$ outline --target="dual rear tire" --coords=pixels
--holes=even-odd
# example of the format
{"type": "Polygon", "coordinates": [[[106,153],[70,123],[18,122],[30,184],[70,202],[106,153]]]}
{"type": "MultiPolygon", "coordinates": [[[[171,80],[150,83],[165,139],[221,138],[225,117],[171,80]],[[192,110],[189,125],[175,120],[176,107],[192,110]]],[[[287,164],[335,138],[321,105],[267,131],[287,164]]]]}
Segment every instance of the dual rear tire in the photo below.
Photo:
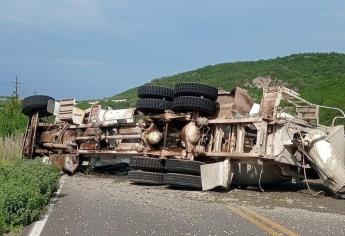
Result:
{"type": "Polygon", "coordinates": [[[180,188],[201,189],[200,167],[203,163],[202,162],[183,160],[173,159],[169,159],[165,161],[155,158],[135,157],[130,160],[130,167],[131,169],[128,174],[129,181],[136,184],[153,185],[166,185],[180,188]]]}
{"type": "Polygon", "coordinates": [[[142,98],[140,99],[139,99],[136,105],[136,109],[141,112],[146,113],[161,113],[165,111],[166,110],[171,110],[172,108],[172,102],[166,100],[162,100],[157,98],[142,98]]]}
{"type": "Polygon", "coordinates": [[[137,101],[136,108],[137,110],[146,114],[152,114],[161,113],[165,111],[166,110],[171,110],[172,108],[172,103],[174,92],[174,90],[170,88],[161,86],[149,85],[145,85],[138,88],[138,94],[139,100],[137,101]]]}
{"type": "Polygon", "coordinates": [[[163,160],[157,158],[141,157],[132,157],[130,160],[129,165],[130,169],[131,169],[128,174],[128,179],[133,183],[138,184],[159,185],[163,185],[164,183],[164,178],[165,174],[164,165],[165,164],[163,160]]]}
{"type": "Polygon", "coordinates": [[[200,190],[202,189],[200,170],[200,166],[204,164],[203,162],[175,159],[170,159],[166,161],[165,168],[168,172],[164,178],[164,184],[174,187],[181,188],[186,188],[200,190]]]}
{"type": "Polygon", "coordinates": [[[146,85],[139,87],[138,92],[138,97],[140,98],[137,103],[137,110],[146,113],[161,113],[167,110],[172,110],[176,112],[198,112],[202,114],[207,116],[212,115],[216,112],[217,108],[217,104],[216,100],[218,95],[218,90],[211,86],[203,84],[197,83],[180,83],[175,86],[175,90],[165,87],[150,85],[146,85]]]}
{"type": "Polygon", "coordinates": [[[201,97],[214,101],[217,99],[218,93],[218,89],[211,86],[199,83],[187,82],[183,83],[178,83],[175,87],[174,97],[189,96],[197,97],[201,97]]]}
{"type": "Polygon", "coordinates": [[[128,172],[128,178],[132,183],[137,184],[156,185],[163,185],[164,183],[164,176],[166,176],[162,173],[157,172],[153,172],[138,170],[132,170],[128,172]]]}

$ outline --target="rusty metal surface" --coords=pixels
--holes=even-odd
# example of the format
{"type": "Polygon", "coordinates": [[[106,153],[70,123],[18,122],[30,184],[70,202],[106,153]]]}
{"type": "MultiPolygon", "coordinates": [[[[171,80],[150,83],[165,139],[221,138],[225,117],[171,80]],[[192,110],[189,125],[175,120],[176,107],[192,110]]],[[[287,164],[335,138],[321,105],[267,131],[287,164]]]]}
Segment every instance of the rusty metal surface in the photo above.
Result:
{"type": "Polygon", "coordinates": [[[74,173],[78,167],[79,163],[78,157],[77,159],[75,155],[66,154],[60,155],[62,154],[53,154],[55,155],[50,155],[49,160],[53,165],[63,170],[69,171],[70,173],[74,173]]]}
{"type": "Polygon", "coordinates": [[[219,108],[217,116],[218,119],[225,118],[231,118],[238,114],[244,115],[248,115],[254,103],[253,99],[248,95],[247,91],[238,87],[237,88],[230,92],[231,93],[226,93],[224,92],[219,94],[217,101],[219,105],[219,108]]]}
{"type": "Polygon", "coordinates": [[[254,101],[249,95],[246,90],[238,87],[231,93],[234,93],[234,99],[233,103],[235,111],[243,115],[248,115],[254,103],[254,101]]]}
{"type": "Polygon", "coordinates": [[[75,140],[78,141],[93,140],[97,140],[114,139],[140,139],[141,137],[141,135],[140,134],[136,134],[132,135],[128,134],[129,135],[115,135],[109,136],[105,135],[97,136],[86,136],[76,137],[75,140]]]}
{"type": "Polygon", "coordinates": [[[29,158],[33,158],[34,154],[34,150],[36,138],[37,130],[39,122],[39,118],[38,113],[36,113],[29,119],[26,132],[23,139],[22,150],[22,155],[25,157],[29,158]]]}
{"type": "Polygon", "coordinates": [[[246,118],[232,119],[212,119],[208,120],[208,124],[228,124],[245,123],[252,123],[261,122],[262,120],[262,118],[258,117],[253,118],[249,117],[244,117],[246,118]]]}
{"type": "Polygon", "coordinates": [[[100,146],[99,148],[99,143],[97,142],[84,142],[80,144],[80,149],[78,150],[99,150],[100,146]]]}

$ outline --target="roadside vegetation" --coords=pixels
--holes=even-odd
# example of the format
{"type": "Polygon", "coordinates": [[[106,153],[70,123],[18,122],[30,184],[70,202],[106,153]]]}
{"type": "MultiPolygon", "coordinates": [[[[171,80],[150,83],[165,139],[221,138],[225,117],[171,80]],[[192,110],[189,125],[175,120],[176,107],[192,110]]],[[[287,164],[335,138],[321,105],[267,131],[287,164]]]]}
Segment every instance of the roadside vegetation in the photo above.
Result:
{"type": "Polygon", "coordinates": [[[10,136],[16,133],[21,133],[25,130],[27,122],[27,117],[21,113],[21,104],[19,100],[13,97],[9,99],[0,103],[0,136],[10,136]]]}
{"type": "Polygon", "coordinates": [[[21,158],[21,148],[22,135],[20,134],[11,134],[13,135],[4,136],[0,136],[0,165],[4,165],[11,164],[11,163],[19,161],[21,158]]]}
{"type": "Polygon", "coordinates": [[[57,188],[58,183],[59,171],[52,167],[45,165],[39,160],[32,161],[26,160],[19,161],[14,161],[12,164],[0,165],[0,235],[11,230],[17,229],[29,224],[37,219],[47,204],[50,198],[57,188]]]}
{"type": "Polygon", "coordinates": [[[10,231],[19,229],[37,219],[48,203],[49,199],[57,188],[59,174],[58,170],[50,166],[45,165],[39,160],[23,160],[21,156],[21,145],[23,133],[26,126],[27,118],[21,112],[21,104],[17,99],[13,98],[0,102],[0,235],[10,231]]]}

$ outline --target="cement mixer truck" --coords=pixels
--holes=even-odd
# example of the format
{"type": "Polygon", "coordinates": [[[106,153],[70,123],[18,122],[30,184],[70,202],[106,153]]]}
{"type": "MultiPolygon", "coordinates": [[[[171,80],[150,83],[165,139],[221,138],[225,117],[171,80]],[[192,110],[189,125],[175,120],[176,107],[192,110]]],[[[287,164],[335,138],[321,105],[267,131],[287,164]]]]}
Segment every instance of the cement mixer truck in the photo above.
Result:
{"type": "Polygon", "coordinates": [[[47,96],[33,96],[23,99],[23,113],[30,117],[23,144],[23,155],[27,158],[46,156],[52,164],[70,173],[87,168],[93,168],[101,163],[116,164],[128,158],[130,167],[128,177],[130,181],[137,184],[164,185],[205,190],[220,188],[228,189],[232,186],[259,186],[286,181],[298,181],[319,178],[323,184],[338,196],[344,196],[345,186],[345,147],[344,126],[327,126],[320,124],[319,115],[320,108],[339,110],[342,119],[344,114],[340,109],[314,104],[304,99],[297,93],[283,86],[271,86],[262,82],[262,98],[260,103],[255,103],[246,90],[238,87],[230,91],[223,91],[205,84],[187,82],[178,84],[173,88],[158,86],[149,84],[138,88],[138,100],[135,108],[115,110],[111,108],[103,108],[95,103],[85,110],[79,109],[74,99],[55,100],[47,96]],[[50,115],[56,118],[54,122],[48,121],[45,117],[50,115]]]}

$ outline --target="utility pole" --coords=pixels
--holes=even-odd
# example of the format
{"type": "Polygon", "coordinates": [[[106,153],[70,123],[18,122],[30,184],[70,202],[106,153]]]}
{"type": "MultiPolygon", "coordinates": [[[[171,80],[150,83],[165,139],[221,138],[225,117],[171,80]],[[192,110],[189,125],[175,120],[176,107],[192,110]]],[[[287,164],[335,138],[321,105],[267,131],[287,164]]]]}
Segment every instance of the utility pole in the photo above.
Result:
{"type": "Polygon", "coordinates": [[[16,79],[14,83],[13,81],[15,88],[15,97],[18,98],[19,98],[18,89],[19,89],[19,85],[21,84],[18,80],[18,76],[16,76],[16,79]]]}

